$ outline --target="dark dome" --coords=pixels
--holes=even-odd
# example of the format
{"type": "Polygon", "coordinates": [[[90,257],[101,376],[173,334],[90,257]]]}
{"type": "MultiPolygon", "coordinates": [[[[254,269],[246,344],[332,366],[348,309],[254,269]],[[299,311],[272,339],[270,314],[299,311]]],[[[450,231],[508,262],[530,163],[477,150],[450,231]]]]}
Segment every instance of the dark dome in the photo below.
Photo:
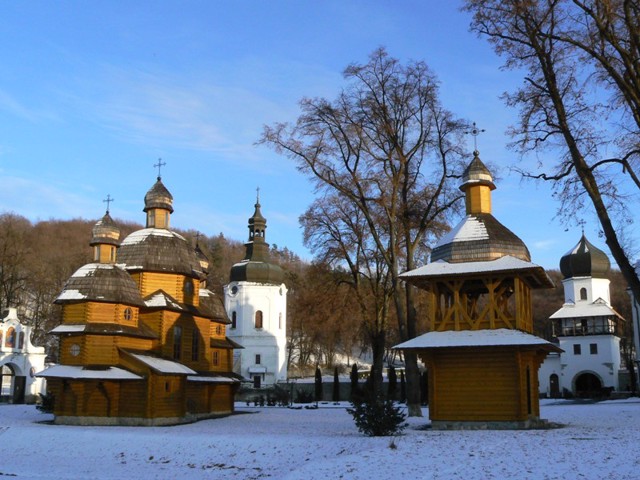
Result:
{"type": "Polygon", "coordinates": [[[607,255],[601,249],[594,247],[583,234],[578,244],[563,256],[560,261],[560,269],[564,278],[581,277],[592,277],[603,278],[610,270],[611,265],[607,255]]]}
{"type": "Polygon", "coordinates": [[[200,263],[193,248],[188,243],[185,238],[178,234],[167,229],[146,228],[132,233],[124,239],[118,252],[118,264],[122,266],[128,271],[139,271],[168,272],[182,274],[194,278],[202,278],[202,272],[200,263]]]}
{"type": "Polygon", "coordinates": [[[145,196],[145,207],[142,211],[146,212],[151,209],[158,208],[165,209],[172,213],[174,211],[172,206],[173,198],[171,194],[163,184],[160,177],[158,176],[157,181],[147,193],[145,196]]]}
{"type": "Polygon", "coordinates": [[[144,306],[143,301],[139,293],[137,285],[128,273],[120,267],[110,264],[100,264],[92,263],[84,266],[77,270],[67,281],[61,294],[56,298],[55,303],[59,304],[72,303],[80,301],[93,301],[118,303],[135,306],[144,306]]]}
{"type": "Polygon", "coordinates": [[[245,260],[236,264],[231,268],[230,281],[246,281],[259,283],[279,285],[283,283],[284,279],[284,273],[279,265],[258,261],[249,261],[245,260]]]}
{"type": "Polygon", "coordinates": [[[120,230],[107,211],[103,217],[95,225],[92,230],[92,238],[90,244],[92,246],[99,244],[109,244],[117,246],[121,243],[119,242],[120,234],[120,230]]]}
{"type": "Polygon", "coordinates": [[[486,261],[491,261],[508,255],[530,263],[530,253],[522,240],[499,222],[489,213],[468,214],[458,225],[442,238],[431,254],[431,262],[442,260],[451,263],[486,261]]]}

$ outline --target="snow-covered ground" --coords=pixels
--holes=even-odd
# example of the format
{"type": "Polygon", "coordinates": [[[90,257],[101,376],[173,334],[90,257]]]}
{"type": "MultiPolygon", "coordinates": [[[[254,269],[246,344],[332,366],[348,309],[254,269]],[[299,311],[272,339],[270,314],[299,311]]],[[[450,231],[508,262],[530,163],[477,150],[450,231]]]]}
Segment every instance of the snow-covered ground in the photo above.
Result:
{"type": "Polygon", "coordinates": [[[635,399],[585,404],[542,401],[542,418],[567,425],[560,429],[525,431],[432,431],[424,428],[429,417],[409,419],[410,427],[399,437],[368,438],[358,432],[344,407],[326,404],[317,410],[298,410],[274,407],[255,408],[237,404],[238,415],[174,427],[72,427],[47,424],[52,417],[25,405],[0,405],[0,477],[9,476],[25,479],[288,479],[459,479],[640,479],[640,460],[637,453],[640,442],[640,399],[635,399]]]}

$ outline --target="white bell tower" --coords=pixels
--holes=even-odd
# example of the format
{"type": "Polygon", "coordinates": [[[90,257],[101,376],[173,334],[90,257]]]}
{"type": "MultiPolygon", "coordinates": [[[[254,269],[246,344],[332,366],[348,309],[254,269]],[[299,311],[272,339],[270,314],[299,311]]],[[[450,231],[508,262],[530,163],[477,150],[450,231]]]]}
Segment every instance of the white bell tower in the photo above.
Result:
{"type": "Polygon", "coordinates": [[[270,386],[287,380],[286,355],[286,307],[287,289],[284,283],[284,273],[278,265],[269,263],[269,244],[265,242],[266,219],[262,216],[258,197],[253,215],[249,220],[249,240],[245,243],[246,254],[243,260],[232,267],[230,275],[230,283],[224,287],[224,300],[227,313],[232,322],[227,331],[227,336],[245,348],[234,351],[234,372],[253,382],[255,388],[270,386]]]}

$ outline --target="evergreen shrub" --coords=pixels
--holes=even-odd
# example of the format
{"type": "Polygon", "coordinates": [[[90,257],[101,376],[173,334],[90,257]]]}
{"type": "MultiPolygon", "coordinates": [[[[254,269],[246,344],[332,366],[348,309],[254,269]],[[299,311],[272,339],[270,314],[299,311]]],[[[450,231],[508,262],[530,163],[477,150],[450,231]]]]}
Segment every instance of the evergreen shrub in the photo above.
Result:
{"type": "Polygon", "coordinates": [[[387,399],[380,395],[366,394],[363,396],[357,396],[352,399],[352,408],[348,408],[347,412],[351,414],[359,431],[368,436],[386,436],[395,435],[401,433],[408,425],[405,421],[406,415],[396,406],[392,400],[387,399]]]}

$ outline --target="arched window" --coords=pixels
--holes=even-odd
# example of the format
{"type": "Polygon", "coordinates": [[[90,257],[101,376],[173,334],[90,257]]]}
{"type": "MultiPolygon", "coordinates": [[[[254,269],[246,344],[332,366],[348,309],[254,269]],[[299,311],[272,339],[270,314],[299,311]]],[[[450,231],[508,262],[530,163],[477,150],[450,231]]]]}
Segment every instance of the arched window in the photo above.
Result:
{"type": "Polygon", "coordinates": [[[580,300],[587,300],[587,289],[583,287],[583,288],[580,289],[580,300]]]}
{"type": "Polygon", "coordinates": [[[6,338],[5,345],[8,348],[15,348],[16,338],[16,334],[15,330],[12,326],[7,332],[6,338]]]}
{"type": "Polygon", "coordinates": [[[182,327],[178,326],[174,326],[173,331],[173,358],[176,360],[180,360],[181,356],[182,331],[182,327]]]}
{"type": "Polygon", "coordinates": [[[237,315],[235,310],[234,312],[233,310],[232,314],[231,323],[231,328],[234,329],[236,328],[237,315]]]}
{"type": "Polygon", "coordinates": [[[259,310],[255,312],[255,328],[258,329],[262,329],[263,327],[263,312],[259,310]]]}
{"type": "Polygon", "coordinates": [[[24,347],[24,332],[20,332],[18,336],[18,349],[23,349],[24,347]]]}

